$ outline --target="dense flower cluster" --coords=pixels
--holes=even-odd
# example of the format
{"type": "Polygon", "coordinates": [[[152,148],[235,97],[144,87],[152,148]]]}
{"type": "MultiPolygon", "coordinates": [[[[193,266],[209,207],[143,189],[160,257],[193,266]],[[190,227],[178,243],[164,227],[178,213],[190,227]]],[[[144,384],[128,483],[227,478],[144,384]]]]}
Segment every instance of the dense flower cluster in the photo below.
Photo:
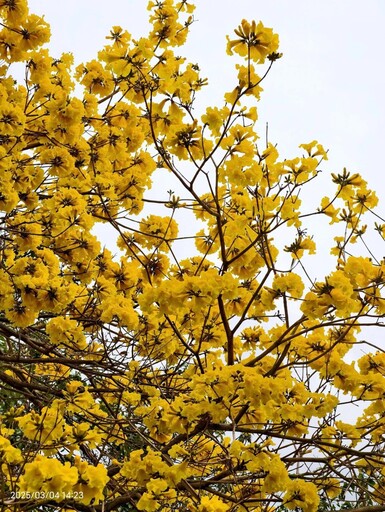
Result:
{"type": "MultiPolygon", "coordinates": [[[[306,195],[328,154],[317,140],[301,145],[298,157],[281,159],[274,143],[260,148],[256,126],[262,79],[255,70],[261,64],[263,77],[278,58],[278,35],[261,23],[243,21],[227,44],[228,54],[237,54],[236,82],[219,107],[209,107],[199,116],[193,106],[199,90],[207,84],[198,67],[179,55],[193,20],[194,5],[184,0],[149,1],[151,32],[137,40],[121,27],[113,26],[97,59],[75,67],[70,53],[53,59],[45,45],[51,33],[45,19],[29,13],[26,0],[0,0],[0,230],[0,462],[4,512],[28,510],[119,510],[215,512],[294,510],[314,512],[364,475],[369,483],[366,491],[374,503],[385,504],[385,355],[375,341],[360,341],[360,329],[380,325],[385,312],[385,260],[356,253],[354,244],[365,236],[367,218],[378,199],[359,174],[344,170],[331,176],[335,192],[320,199],[318,210],[305,214],[306,195]],[[311,257],[318,251],[307,221],[316,217],[337,225],[331,254],[332,270],[323,277],[311,271],[311,257]],[[343,418],[343,403],[362,405],[357,421],[343,418]],[[25,63],[25,83],[12,79],[10,63],[25,63]],[[112,254],[99,232],[117,240],[118,256],[112,254]],[[358,342],[362,348],[357,363],[350,356],[358,342]]],[[[374,227],[381,239],[385,238],[385,221],[374,227]]]]}

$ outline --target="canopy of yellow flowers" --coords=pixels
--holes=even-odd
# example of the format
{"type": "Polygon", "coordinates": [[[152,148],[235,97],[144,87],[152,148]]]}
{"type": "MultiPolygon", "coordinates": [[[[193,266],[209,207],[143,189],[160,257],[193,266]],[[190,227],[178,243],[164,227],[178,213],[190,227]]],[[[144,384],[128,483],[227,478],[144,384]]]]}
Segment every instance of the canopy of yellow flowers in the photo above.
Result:
{"type": "Polygon", "coordinates": [[[261,23],[242,21],[227,43],[227,53],[237,59],[234,83],[219,103],[197,116],[195,106],[200,91],[207,83],[196,64],[187,63],[180,50],[194,21],[194,5],[184,0],[149,1],[151,30],[147,36],[135,40],[123,27],[113,27],[96,59],[75,67],[70,53],[53,58],[47,47],[51,32],[44,18],[29,13],[26,0],[0,0],[0,467],[0,485],[4,512],[31,510],[128,511],[255,512],[297,510],[316,512],[321,504],[325,509],[355,482],[363,482],[366,502],[385,505],[385,353],[383,345],[365,334],[365,342],[359,336],[362,328],[383,326],[385,262],[366,246],[366,232],[375,231],[379,241],[385,237],[385,223],[374,210],[379,200],[360,175],[345,169],[330,176],[335,193],[318,199],[319,208],[309,213],[304,206],[328,153],[318,141],[302,144],[295,158],[281,158],[273,142],[260,143],[256,126],[262,80],[280,57],[278,35],[261,23]],[[337,226],[331,254],[332,270],[323,278],[311,262],[317,249],[310,222],[317,217],[337,226]],[[103,224],[117,241],[120,255],[115,257],[94,229],[103,224]],[[14,62],[25,65],[25,82],[15,81],[11,73],[14,62]],[[192,238],[196,246],[188,257],[179,257],[178,247],[192,238]],[[342,415],[345,405],[361,404],[356,421],[342,415]],[[155,176],[165,188],[159,187],[149,195],[155,176]]]}

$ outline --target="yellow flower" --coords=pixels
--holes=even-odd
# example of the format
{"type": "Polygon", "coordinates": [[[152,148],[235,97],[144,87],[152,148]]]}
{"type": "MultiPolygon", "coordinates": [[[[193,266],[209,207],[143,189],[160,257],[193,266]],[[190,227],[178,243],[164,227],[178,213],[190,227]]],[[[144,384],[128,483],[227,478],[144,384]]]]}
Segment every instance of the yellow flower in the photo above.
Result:
{"type": "Polygon", "coordinates": [[[17,205],[19,202],[19,197],[10,179],[7,178],[5,174],[2,174],[2,181],[0,185],[0,210],[7,212],[5,213],[10,213],[17,205]]]}
{"type": "Polygon", "coordinates": [[[146,488],[154,495],[160,494],[166,490],[168,486],[168,484],[166,480],[160,478],[152,479],[146,484],[146,488]]]}
{"type": "Polygon", "coordinates": [[[10,441],[1,435],[0,436],[0,453],[2,452],[4,456],[5,460],[9,464],[20,464],[23,460],[22,453],[20,449],[12,446],[10,441]]]}
{"type": "Polygon", "coordinates": [[[16,24],[21,23],[26,17],[28,14],[28,7],[27,0],[13,0],[11,1],[5,1],[1,3],[0,10],[0,15],[6,19],[9,23],[16,24]]]}
{"type": "Polygon", "coordinates": [[[0,106],[0,132],[1,136],[5,137],[7,136],[11,137],[15,137],[19,136],[23,133],[26,117],[21,107],[9,103],[3,102],[0,106]]]}
{"type": "Polygon", "coordinates": [[[192,124],[182,125],[176,124],[169,132],[167,139],[167,147],[170,153],[174,154],[179,158],[183,160],[187,160],[190,158],[197,160],[204,158],[205,153],[208,154],[210,149],[208,146],[210,142],[206,140],[206,148],[204,143],[202,146],[202,138],[201,127],[197,125],[196,120],[192,124]]]}
{"type": "Polygon", "coordinates": [[[335,498],[341,494],[342,490],[340,486],[341,482],[338,479],[334,478],[329,478],[325,480],[321,480],[319,484],[320,490],[324,491],[326,493],[327,497],[331,499],[335,498]]]}
{"type": "Polygon", "coordinates": [[[27,327],[33,324],[36,320],[38,316],[38,311],[28,307],[16,300],[13,304],[9,304],[10,308],[5,312],[5,314],[8,320],[18,327],[27,327]]]}
{"type": "Polygon", "coordinates": [[[146,512],[155,512],[160,509],[159,508],[160,505],[156,498],[152,493],[148,492],[144,492],[137,503],[136,502],[136,506],[138,510],[142,510],[146,512]]]}
{"type": "Polygon", "coordinates": [[[214,107],[215,108],[208,107],[205,114],[201,118],[203,123],[208,126],[214,135],[219,135],[221,127],[223,127],[225,122],[227,119],[230,112],[227,106],[221,109],[214,107]]]}
{"type": "Polygon", "coordinates": [[[76,77],[89,93],[106,96],[111,93],[114,87],[113,77],[110,71],[106,70],[98,60],[92,60],[85,65],[81,65],[76,68],[76,77]]]}
{"type": "Polygon", "coordinates": [[[79,456],[75,456],[75,466],[79,474],[79,481],[73,488],[74,492],[77,492],[82,497],[80,500],[83,504],[88,505],[93,501],[93,503],[98,503],[104,499],[104,489],[109,480],[107,473],[107,469],[101,464],[94,466],[90,465],[85,461],[81,460],[79,456]]]}
{"type": "Polygon", "coordinates": [[[253,65],[246,66],[236,65],[238,72],[239,87],[242,89],[246,89],[246,95],[252,95],[258,100],[260,99],[260,95],[263,90],[261,86],[259,85],[261,81],[261,77],[255,73],[255,70],[253,65]]]}
{"type": "Polygon", "coordinates": [[[33,493],[34,492],[41,491],[47,494],[52,493],[54,501],[62,501],[67,493],[72,491],[78,479],[78,471],[76,467],[71,467],[69,462],[62,464],[59,460],[45,457],[41,455],[37,455],[33,462],[25,464],[23,473],[18,482],[20,491],[33,493]]]}
{"type": "Polygon", "coordinates": [[[156,247],[160,250],[167,252],[169,251],[169,244],[176,239],[178,232],[178,227],[176,221],[172,218],[167,216],[163,217],[155,215],[150,215],[141,221],[139,227],[140,233],[135,237],[138,243],[147,248],[151,248],[156,247]]]}
{"type": "Polygon", "coordinates": [[[54,345],[75,348],[82,350],[86,348],[87,344],[82,328],[76,321],[68,317],[59,316],[48,321],[46,328],[46,331],[50,338],[50,340],[54,345]]]}
{"type": "Polygon", "coordinates": [[[29,50],[34,49],[49,41],[51,35],[49,25],[45,22],[43,18],[33,14],[31,14],[23,21],[21,25],[20,36],[18,43],[20,50],[29,50]]]}
{"type": "Polygon", "coordinates": [[[301,277],[297,274],[292,271],[286,274],[276,274],[272,286],[273,290],[275,290],[279,293],[284,293],[286,292],[294,298],[301,298],[304,289],[304,285],[301,277]]]}
{"type": "Polygon", "coordinates": [[[304,251],[308,251],[310,254],[314,254],[316,249],[316,245],[314,241],[309,237],[303,238],[300,234],[291,245],[284,248],[285,251],[291,253],[293,258],[297,259],[301,259],[304,255],[304,251]]]}
{"type": "Polygon", "coordinates": [[[196,6],[193,4],[186,1],[188,0],[182,0],[176,4],[176,9],[179,10],[188,12],[186,13],[191,13],[195,10],[196,6]]]}
{"type": "Polygon", "coordinates": [[[110,322],[114,319],[116,319],[121,327],[125,327],[130,330],[135,330],[138,326],[138,316],[133,307],[132,300],[120,295],[116,295],[112,296],[109,296],[102,301],[102,309],[100,319],[105,322],[110,322]]]}
{"type": "Polygon", "coordinates": [[[204,230],[201,230],[196,233],[195,244],[199,252],[206,254],[212,254],[218,251],[219,245],[219,239],[216,235],[214,237],[209,234],[206,234],[204,230]]]}
{"type": "Polygon", "coordinates": [[[305,149],[310,157],[321,156],[323,160],[328,160],[327,153],[321,144],[320,144],[315,140],[313,140],[313,141],[307,144],[302,144],[298,147],[305,149]]]}
{"type": "Polygon", "coordinates": [[[312,483],[297,479],[288,481],[283,503],[289,510],[293,510],[298,507],[305,512],[316,512],[320,501],[320,499],[318,495],[316,486],[312,483]]]}
{"type": "Polygon", "coordinates": [[[278,49],[279,43],[279,39],[277,34],[274,34],[271,28],[266,28],[260,21],[257,25],[254,20],[250,23],[243,19],[240,26],[234,31],[238,38],[239,39],[231,40],[227,35],[227,52],[230,56],[235,52],[244,57],[247,57],[256,62],[262,64],[268,55],[274,53],[278,49]]]}
{"type": "Polygon", "coordinates": [[[330,224],[332,224],[339,221],[338,214],[339,216],[340,209],[334,207],[331,200],[326,196],[322,198],[322,199],[319,211],[320,211],[331,218],[330,224]]]}
{"type": "Polygon", "coordinates": [[[219,497],[215,496],[205,496],[201,498],[200,503],[197,510],[199,512],[226,512],[230,510],[230,506],[224,503],[219,497]]]}
{"type": "Polygon", "coordinates": [[[17,419],[20,427],[27,438],[45,444],[50,444],[60,439],[64,433],[65,427],[65,422],[62,414],[59,408],[55,407],[44,407],[42,410],[40,415],[34,411],[18,418],[17,419]]]}

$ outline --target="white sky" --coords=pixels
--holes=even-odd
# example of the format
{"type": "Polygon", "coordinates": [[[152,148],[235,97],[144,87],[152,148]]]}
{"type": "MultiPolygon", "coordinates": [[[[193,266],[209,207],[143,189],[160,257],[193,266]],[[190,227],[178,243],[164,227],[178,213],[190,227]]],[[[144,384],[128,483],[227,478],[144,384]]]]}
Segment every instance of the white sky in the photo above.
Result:
{"type": "MultiPolygon", "coordinates": [[[[263,85],[265,91],[259,104],[260,134],[264,141],[265,122],[269,122],[269,140],[277,144],[281,158],[292,158],[300,155],[299,144],[316,139],[329,149],[329,161],[321,165],[325,173],[341,171],[344,166],[352,172],[360,172],[383,200],[378,212],[385,215],[385,171],[382,152],[385,145],[385,74],[384,70],[385,30],[385,0],[333,0],[196,0],[195,23],[191,28],[189,42],[178,51],[200,66],[203,76],[209,78],[209,86],[197,97],[206,105],[222,105],[223,93],[235,86],[234,59],[225,54],[225,34],[231,34],[242,18],[260,20],[280,35],[280,49],[285,55],[275,65],[263,85]]],[[[120,25],[137,37],[147,34],[147,0],[67,0],[63,3],[51,0],[29,0],[31,13],[44,14],[52,29],[51,49],[54,56],[59,56],[62,51],[72,51],[76,64],[95,58],[98,50],[102,48],[112,25],[120,25]]],[[[332,231],[327,229],[321,235],[326,241],[332,231]]],[[[326,194],[320,190],[319,198],[326,194]]]]}
{"type": "MultiPolygon", "coordinates": [[[[205,92],[205,103],[221,104],[223,91],[234,85],[233,62],[225,53],[225,34],[231,34],[242,18],[259,20],[279,33],[284,58],[278,61],[264,84],[265,92],[259,105],[261,123],[268,121],[271,140],[277,143],[283,157],[293,157],[298,145],[316,138],[330,150],[329,168],[338,171],[344,166],[353,171],[360,171],[374,184],[378,186],[380,194],[385,195],[381,150],[384,144],[385,124],[385,103],[384,99],[385,81],[384,63],[385,37],[385,0],[377,0],[286,0],[196,0],[195,23],[192,27],[188,45],[180,50],[201,66],[202,74],[209,78],[209,87],[205,92]]],[[[51,47],[55,55],[65,51],[73,51],[77,63],[96,57],[96,53],[105,43],[104,38],[113,24],[121,25],[136,37],[147,33],[147,0],[67,0],[63,2],[48,0],[30,0],[30,11],[45,15],[52,27],[51,47]]]]}

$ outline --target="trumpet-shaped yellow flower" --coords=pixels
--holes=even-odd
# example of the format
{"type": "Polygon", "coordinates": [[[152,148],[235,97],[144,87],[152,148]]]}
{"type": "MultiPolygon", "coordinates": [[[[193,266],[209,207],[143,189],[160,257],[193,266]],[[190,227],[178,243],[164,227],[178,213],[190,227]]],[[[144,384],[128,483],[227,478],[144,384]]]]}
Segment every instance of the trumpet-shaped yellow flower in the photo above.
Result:
{"type": "Polygon", "coordinates": [[[228,36],[227,53],[231,55],[235,52],[242,56],[258,63],[263,63],[268,55],[277,51],[279,44],[278,35],[273,33],[272,29],[264,27],[261,21],[258,24],[254,21],[250,23],[246,20],[242,20],[241,25],[235,30],[235,34],[238,36],[238,39],[231,40],[228,36]]]}

